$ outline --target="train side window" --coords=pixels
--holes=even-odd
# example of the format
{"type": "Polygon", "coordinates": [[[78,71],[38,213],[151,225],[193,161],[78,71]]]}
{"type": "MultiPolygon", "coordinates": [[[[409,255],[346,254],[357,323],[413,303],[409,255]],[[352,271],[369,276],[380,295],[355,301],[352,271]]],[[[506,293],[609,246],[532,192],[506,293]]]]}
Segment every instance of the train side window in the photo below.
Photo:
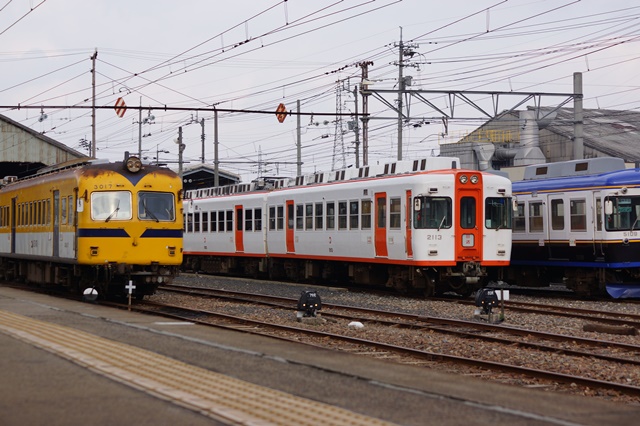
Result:
{"type": "Polygon", "coordinates": [[[315,203],[315,229],[318,230],[322,230],[323,228],[323,203],[315,203]]]}
{"type": "Polygon", "coordinates": [[[275,230],[276,228],[276,210],[275,206],[271,206],[270,208],[269,206],[269,216],[268,221],[269,219],[269,225],[268,229],[271,230],[275,230]]]}
{"type": "Polygon", "coordinates": [[[51,201],[52,200],[48,199],[46,201],[46,223],[48,226],[51,222],[51,201]]]}
{"type": "Polygon", "coordinates": [[[69,225],[74,225],[75,216],[74,214],[75,210],[75,207],[74,196],[72,195],[68,197],[68,221],[69,225]]]}
{"type": "Polygon", "coordinates": [[[193,214],[193,232],[200,232],[200,224],[201,216],[199,212],[197,212],[193,214]]]}
{"type": "Polygon", "coordinates": [[[516,210],[514,213],[514,225],[513,232],[520,232],[524,233],[526,231],[526,227],[525,206],[524,202],[518,202],[516,206],[516,210]]]}
{"type": "Polygon", "coordinates": [[[564,225],[565,216],[564,209],[564,201],[561,199],[555,199],[551,201],[551,226],[553,230],[563,230],[565,226],[564,225]]]}
{"type": "Polygon", "coordinates": [[[326,225],[327,229],[335,229],[335,203],[333,202],[327,202],[326,209],[326,225]]]}
{"type": "Polygon", "coordinates": [[[251,209],[247,209],[245,215],[245,231],[252,231],[253,229],[253,210],[251,209]]]}
{"type": "Polygon", "coordinates": [[[233,230],[233,211],[231,210],[227,210],[226,213],[226,231],[228,232],[232,232],[233,230]]]}
{"type": "Polygon", "coordinates": [[[359,202],[357,201],[351,201],[349,204],[349,229],[359,229],[359,202]]]}
{"type": "Polygon", "coordinates": [[[276,226],[277,224],[277,230],[283,230],[284,228],[284,208],[281,204],[280,206],[277,206],[277,221],[276,226]]]}
{"type": "Polygon", "coordinates": [[[189,213],[187,214],[186,227],[186,232],[188,233],[192,233],[193,231],[193,213],[189,213]]]}
{"type": "Polygon", "coordinates": [[[597,199],[596,202],[596,220],[597,230],[600,231],[602,230],[602,222],[603,224],[602,217],[602,203],[601,199],[597,199]]]}
{"type": "Polygon", "coordinates": [[[361,200],[361,225],[362,229],[371,229],[371,212],[372,200],[361,200]]]}
{"type": "Polygon", "coordinates": [[[342,201],[338,203],[338,229],[347,229],[347,203],[346,201],[342,201]]]}
{"type": "Polygon", "coordinates": [[[390,222],[390,229],[400,229],[401,225],[401,205],[400,198],[390,198],[390,212],[389,216],[390,222]]]}
{"type": "Polygon", "coordinates": [[[61,224],[66,226],[67,222],[67,199],[66,197],[62,197],[60,201],[61,201],[61,224]]]}
{"type": "Polygon", "coordinates": [[[210,232],[208,231],[209,221],[208,212],[202,212],[202,232],[210,232]]]}
{"type": "Polygon", "coordinates": [[[224,232],[225,230],[225,212],[221,210],[222,211],[218,211],[218,226],[217,231],[220,232],[224,232]]]}
{"type": "Polygon", "coordinates": [[[460,207],[461,211],[460,216],[460,224],[461,228],[466,229],[472,229],[476,227],[476,199],[472,197],[462,197],[461,200],[460,207]]]}
{"type": "Polygon", "coordinates": [[[262,229],[262,210],[261,208],[257,208],[253,211],[255,212],[254,217],[255,218],[254,223],[255,227],[255,231],[261,231],[262,229]]]}
{"type": "Polygon", "coordinates": [[[586,202],[583,198],[579,200],[571,200],[570,203],[571,229],[571,231],[586,231],[586,202]]]}
{"type": "Polygon", "coordinates": [[[296,207],[296,229],[301,230],[305,229],[304,228],[304,205],[302,204],[297,204],[296,207]]]}
{"type": "Polygon", "coordinates": [[[216,232],[217,230],[217,219],[218,221],[217,215],[217,211],[211,211],[210,214],[210,232],[216,232]]]}
{"type": "Polygon", "coordinates": [[[542,202],[529,202],[529,232],[542,232],[543,230],[542,202]]]}
{"type": "Polygon", "coordinates": [[[313,229],[313,205],[311,204],[306,204],[305,207],[305,230],[309,230],[313,229]]]}

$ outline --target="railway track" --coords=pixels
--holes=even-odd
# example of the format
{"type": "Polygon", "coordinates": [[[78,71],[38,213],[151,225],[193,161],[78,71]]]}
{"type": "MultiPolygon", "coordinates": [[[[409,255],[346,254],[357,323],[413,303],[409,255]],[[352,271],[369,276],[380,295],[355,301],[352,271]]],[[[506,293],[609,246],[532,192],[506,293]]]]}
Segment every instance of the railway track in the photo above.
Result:
{"type": "Polygon", "coordinates": [[[421,363],[446,362],[458,365],[464,365],[505,374],[514,374],[549,381],[582,386],[593,389],[604,389],[636,397],[640,397],[640,387],[635,386],[627,379],[619,377],[597,377],[563,372],[562,366],[572,364],[572,359],[579,357],[601,363],[604,371],[616,370],[619,365],[637,369],[640,362],[640,346],[540,332],[501,325],[369,309],[323,303],[322,319],[337,322],[359,320],[370,328],[374,325],[396,333],[400,330],[405,330],[413,336],[441,335],[456,339],[460,346],[472,347],[490,345],[489,355],[479,350],[453,354],[426,350],[417,341],[412,344],[398,344],[383,338],[366,338],[354,336],[350,332],[341,333],[322,331],[326,327],[315,325],[293,324],[291,311],[295,309],[297,300],[291,298],[181,286],[165,286],[162,290],[196,298],[214,298],[236,307],[223,309],[250,312],[242,315],[223,314],[220,310],[200,309],[191,310],[183,306],[157,304],[151,310],[171,313],[183,319],[203,321],[209,323],[213,317],[218,324],[221,320],[233,324],[227,326],[244,331],[269,334],[299,342],[334,348],[338,342],[353,346],[342,350],[372,354],[387,358],[410,357],[404,362],[421,363]],[[559,367],[555,371],[542,366],[524,365],[516,359],[506,357],[498,361],[490,358],[500,356],[501,350],[497,347],[508,347],[512,349],[516,346],[525,353],[544,352],[546,358],[556,359],[559,367]],[[259,305],[266,309],[286,311],[290,321],[279,322],[260,320],[257,312],[251,312],[259,305]],[[176,314],[176,310],[184,310],[182,314],[176,314]]]}

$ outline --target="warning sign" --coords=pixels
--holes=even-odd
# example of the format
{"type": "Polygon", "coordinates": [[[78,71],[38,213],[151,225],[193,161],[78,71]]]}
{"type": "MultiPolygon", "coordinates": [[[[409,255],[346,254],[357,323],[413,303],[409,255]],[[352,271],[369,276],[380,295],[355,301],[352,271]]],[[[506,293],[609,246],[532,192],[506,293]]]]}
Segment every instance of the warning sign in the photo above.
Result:
{"type": "Polygon", "coordinates": [[[121,118],[123,117],[126,111],[127,107],[123,98],[121,97],[117,99],[117,100],[114,107],[116,114],[121,118]]]}
{"type": "Polygon", "coordinates": [[[276,116],[279,122],[282,123],[283,123],[287,115],[285,105],[282,103],[280,103],[277,108],[276,111],[276,116]]]}

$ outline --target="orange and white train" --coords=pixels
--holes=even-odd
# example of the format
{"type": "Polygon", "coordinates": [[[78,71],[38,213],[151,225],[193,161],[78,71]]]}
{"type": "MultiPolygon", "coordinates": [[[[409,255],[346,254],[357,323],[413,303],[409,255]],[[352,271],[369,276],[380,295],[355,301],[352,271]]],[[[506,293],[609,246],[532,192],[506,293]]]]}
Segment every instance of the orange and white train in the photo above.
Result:
{"type": "Polygon", "coordinates": [[[184,269],[209,273],[261,277],[305,282],[352,284],[393,288],[406,291],[416,290],[432,295],[453,291],[467,296],[491,280],[500,280],[501,268],[509,264],[511,250],[512,222],[511,182],[508,178],[494,174],[460,169],[458,158],[432,157],[413,161],[400,161],[384,165],[347,169],[292,178],[261,179],[252,183],[187,191],[185,195],[184,269]]]}

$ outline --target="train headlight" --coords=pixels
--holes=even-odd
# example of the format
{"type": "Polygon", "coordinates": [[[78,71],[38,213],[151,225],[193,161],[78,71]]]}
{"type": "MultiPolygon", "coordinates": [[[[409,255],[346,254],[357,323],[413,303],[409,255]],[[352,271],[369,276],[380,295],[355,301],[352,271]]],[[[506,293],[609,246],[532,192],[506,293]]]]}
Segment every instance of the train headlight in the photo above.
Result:
{"type": "Polygon", "coordinates": [[[470,180],[472,184],[476,184],[477,183],[479,179],[477,175],[472,175],[470,179],[470,180]]]}
{"type": "Polygon", "coordinates": [[[468,180],[468,176],[466,175],[460,175],[459,179],[460,183],[465,184],[466,184],[468,180]]]}
{"type": "Polygon", "coordinates": [[[125,164],[128,171],[132,173],[137,173],[142,167],[142,163],[140,159],[136,157],[129,157],[126,162],[125,164]]]}

